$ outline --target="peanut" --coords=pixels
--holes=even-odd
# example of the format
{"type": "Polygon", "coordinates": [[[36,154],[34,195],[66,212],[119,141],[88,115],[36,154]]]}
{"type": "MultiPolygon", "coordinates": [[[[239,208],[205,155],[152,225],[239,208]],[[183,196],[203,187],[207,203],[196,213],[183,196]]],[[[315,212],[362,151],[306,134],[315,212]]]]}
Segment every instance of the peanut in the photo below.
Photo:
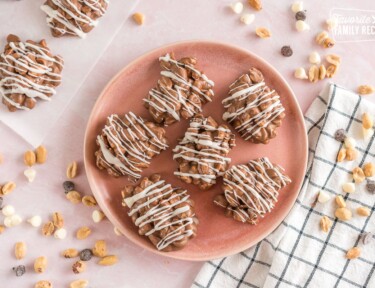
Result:
{"type": "Polygon", "coordinates": [[[76,177],[78,172],[78,166],[76,161],[73,161],[73,162],[69,164],[67,168],[66,175],[68,179],[72,179],[76,177]]]}
{"type": "Polygon", "coordinates": [[[364,181],[366,176],[365,175],[363,170],[359,167],[355,167],[352,172],[353,178],[353,179],[355,182],[356,183],[360,183],[364,181]]]}
{"type": "Polygon", "coordinates": [[[40,164],[44,164],[46,162],[47,156],[47,149],[43,146],[42,145],[38,147],[37,148],[35,152],[36,154],[36,162],[40,164]]]}
{"type": "Polygon", "coordinates": [[[357,208],[357,214],[364,217],[368,217],[370,214],[370,209],[369,209],[366,207],[362,207],[364,206],[357,208]]]}
{"type": "Polygon", "coordinates": [[[363,171],[366,177],[371,177],[375,175],[375,165],[373,163],[369,162],[370,163],[366,163],[363,167],[363,171]]]}
{"type": "Polygon", "coordinates": [[[45,272],[45,271],[47,267],[47,258],[43,256],[36,258],[36,259],[34,263],[34,269],[36,273],[41,273],[45,272]]]}
{"type": "Polygon", "coordinates": [[[375,92],[375,88],[373,86],[367,85],[360,85],[358,88],[358,94],[362,95],[366,95],[371,94],[375,92]]]}
{"type": "Polygon", "coordinates": [[[262,9],[262,5],[261,0],[248,0],[248,4],[253,8],[258,11],[260,11],[262,9]]]}
{"type": "Polygon", "coordinates": [[[95,242],[95,245],[93,249],[92,250],[94,255],[98,257],[103,257],[107,255],[107,251],[106,242],[103,240],[99,240],[95,242]]]}
{"type": "Polygon", "coordinates": [[[135,22],[139,25],[143,25],[145,21],[145,15],[141,13],[137,12],[138,13],[134,13],[132,17],[135,22]]]}
{"type": "Polygon", "coordinates": [[[15,255],[16,259],[21,260],[19,259],[23,259],[26,255],[26,250],[27,250],[25,242],[17,242],[15,245],[15,255]]]}
{"type": "Polygon", "coordinates": [[[106,256],[99,260],[98,264],[101,265],[106,266],[110,266],[115,264],[119,261],[118,260],[117,256],[113,255],[108,255],[110,256],[106,256]]]}
{"type": "Polygon", "coordinates": [[[255,32],[257,36],[263,39],[265,39],[271,37],[271,31],[264,27],[258,27],[255,32]]]}
{"type": "Polygon", "coordinates": [[[82,202],[85,206],[92,207],[97,205],[96,198],[95,200],[94,196],[91,195],[87,195],[82,198],[82,202]]]}
{"type": "Polygon", "coordinates": [[[34,152],[30,150],[29,150],[24,153],[24,161],[25,165],[30,167],[34,165],[36,162],[36,156],[34,152]]]}
{"type": "Polygon", "coordinates": [[[72,282],[71,282],[69,286],[69,288],[83,288],[88,287],[86,286],[90,283],[86,280],[76,280],[72,282]]]}
{"type": "Polygon", "coordinates": [[[91,229],[88,227],[84,226],[77,230],[76,234],[76,238],[80,240],[85,239],[91,234],[91,229]]]}
{"type": "Polygon", "coordinates": [[[335,201],[338,207],[340,208],[344,208],[346,207],[346,203],[342,196],[341,195],[337,195],[335,198],[335,201]]]}
{"type": "Polygon", "coordinates": [[[326,216],[323,216],[320,221],[320,226],[322,231],[324,232],[328,232],[332,225],[332,221],[326,216]]]}
{"type": "Polygon", "coordinates": [[[363,128],[368,129],[372,128],[373,124],[373,120],[371,116],[367,113],[365,113],[367,112],[363,113],[362,118],[362,124],[363,128]]]}
{"type": "Polygon", "coordinates": [[[64,225],[64,220],[62,214],[58,212],[54,212],[53,215],[53,223],[56,229],[57,227],[58,229],[63,227],[64,225]]]}
{"type": "Polygon", "coordinates": [[[336,216],[339,220],[344,221],[350,220],[352,217],[352,213],[349,209],[345,208],[338,208],[337,210],[336,208],[335,214],[335,218],[336,216]]]}
{"type": "Polygon", "coordinates": [[[79,251],[73,248],[68,249],[64,250],[61,254],[64,258],[73,258],[78,257],[79,253],[79,251]]]}
{"type": "Polygon", "coordinates": [[[2,185],[0,196],[4,196],[11,193],[12,192],[13,192],[16,187],[16,184],[13,182],[7,182],[3,187],[2,185]]]}
{"type": "Polygon", "coordinates": [[[346,258],[349,259],[354,259],[359,257],[361,253],[361,249],[358,247],[354,247],[350,249],[349,249],[346,254],[346,258]]]}
{"type": "Polygon", "coordinates": [[[66,197],[71,203],[76,204],[80,203],[81,201],[81,194],[79,192],[72,190],[73,191],[69,191],[66,195],[66,197]]]}

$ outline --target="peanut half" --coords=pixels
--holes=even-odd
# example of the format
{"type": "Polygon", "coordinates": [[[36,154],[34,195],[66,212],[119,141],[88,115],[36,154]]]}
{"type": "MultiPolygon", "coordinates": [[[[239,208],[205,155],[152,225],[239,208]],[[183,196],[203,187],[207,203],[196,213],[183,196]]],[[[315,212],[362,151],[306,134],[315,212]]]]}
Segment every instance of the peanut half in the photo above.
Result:
{"type": "Polygon", "coordinates": [[[17,242],[15,245],[15,255],[16,259],[21,260],[19,259],[23,259],[26,255],[26,252],[27,250],[25,242],[17,242]]]}
{"type": "Polygon", "coordinates": [[[39,164],[44,164],[46,162],[47,156],[47,149],[43,146],[42,145],[38,147],[37,148],[35,152],[36,154],[36,162],[39,164]]]}
{"type": "Polygon", "coordinates": [[[349,259],[354,259],[359,257],[361,253],[361,249],[358,247],[354,247],[350,249],[349,249],[346,254],[346,258],[349,259]]]}
{"type": "Polygon", "coordinates": [[[73,162],[69,164],[67,168],[66,175],[68,179],[72,179],[76,177],[78,173],[78,165],[76,161],[73,161],[73,162]]]}
{"type": "Polygon", "coordinates": [[[43,256],[36,258],[36,259],[34,263],[34,269],[36,273],[41,273],[45,272],[45,271],[47,267],[47,258],[43,256]]]}

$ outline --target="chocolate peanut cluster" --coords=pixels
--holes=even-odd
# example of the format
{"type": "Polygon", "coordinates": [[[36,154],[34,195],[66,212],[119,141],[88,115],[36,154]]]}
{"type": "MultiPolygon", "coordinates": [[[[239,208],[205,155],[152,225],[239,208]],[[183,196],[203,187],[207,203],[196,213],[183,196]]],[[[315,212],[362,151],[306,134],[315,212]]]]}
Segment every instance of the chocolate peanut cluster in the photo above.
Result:
{"type": "Polygon", "coordinates": [[[179,143],[173,150],[174,154],[173,158],[178,162],[178,170],[174,174],[187,183],[198,185],[200,189],[206,190],[213,186],[216,182],[216,178],[224,173],[229,166],[230,160],[227,156],[231,148],[235,146],[235,140],[234,135],[226,125],[220,125],[211,117],[205,118],[203,115],[199,114],[190,120],[190,125],[185,134],[183,139],[179,143]]]}
{"type": "Polygon", "coordinates": [[[116,114],[110,115],[107,119],[106,124],[100,135],[97,136],[97,144],[100,148],[95,152],[97,168],[107,170],[108,174],[117,177],[127,175],[131,181],[139,180],[142,170],[149,167],[151,159],[157,155],[163,150],[168,149],[167,141],[164,128],[163,128],[152,122],[148,122],[131,112],[122,117],[116,114]]]}
{"type": "Polygon", "coordinates": [[[10,34],[7,38],[7,43],[3,52],[0,56],[0,97],[2,97],[2,103],[7,106],[8,110],[12,112],[19,110],[29,110],[34,108],[38,99],[47,100],[56,93],[55,88],[61,84],[61,72],[63,68],[63,59],[59,56],[54,56],[48,48],[45,39],[38,42],[30,40],[22,43],[19,37],[10,34]]]}
{"type": "Polygon", "coordinates": [[[240,134],[243,139],[248,140],[256,144],[261,143],[266,144],[277,135],[277,128],[281,126],[282,120],[285,116],[285,110],[276,91],[271,89],[265,84],[263,75],[257,68],[251,68],[247,73],[242,75],[233,83],[230,86],[229,96],[222,101],[225,109],[223,119],[232,125],[240,134]]]}
{"type": "Polygon", "coordinates": [[[186,57],[176,61],[173,53],[159,58],[161,69],[161,77],[158,82],[156,87],[149,92],[148,97],[144,99],[146,107],[156,122],[166,126],[181,120],[181,118],[188,119],[198,113],[202,113],[202,107],[206,102],[211,102],[214,95],[213,89],[214,82],[208,79],[207,76],[196,68],[197,59],[190,57],[186,57]]]}
{"type": "Polygon", "coordinates": [[[166,252],[182,249],[188,242],[188,241],[196,236],[198,220],[195,216],[194,209],[194,203],[190,198],[186,190],[179,188],[175,188],[165,182],[158,173],[151,176],[143,178],[138,186],[128,185],[122,190],[123,206],[130,208],[128,214],[131,218],[133,222],[138,228],[138,233],[148,237],[158,250],[166,252]]]}
{"type": "Polygon", "coordinates": [[[47,14],[47,23],[51,30],[52,35],[55,37],[59,37],[67,35],[78,36],[85,39],[87,33],[91,31],[98,23],[97,19],[103,16],[107,9],[109,2],[108,0],[48,0],[41,6],[41,10],[47,14]]]}
{"type": "Polygon", "coordinates": [[[277,200],[280,190],[291,182],[290,178],[284,174],[284,170],[279,166],[271,163],[268,158],[265,157],[254,160],[252,160],[246,164],[233,166],[223,175],[223,194],[217,195],[214,200],[215,204],[225,209],[226,216],[231,217],[235,220],[244,223],[257,224],[258,220],[273,209],[277,200]]]}

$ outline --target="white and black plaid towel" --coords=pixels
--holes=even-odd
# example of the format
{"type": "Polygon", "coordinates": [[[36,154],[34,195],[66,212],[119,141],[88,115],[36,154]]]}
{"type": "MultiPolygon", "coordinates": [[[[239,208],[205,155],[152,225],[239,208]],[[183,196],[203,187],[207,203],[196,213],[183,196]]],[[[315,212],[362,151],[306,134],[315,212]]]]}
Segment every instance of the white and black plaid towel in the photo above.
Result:
{"type": "Polygon", "coordinates": [[[226,258],[207,262],[202,269],[191,287],[231,288],[236,287],[316,287],[322,288],[331,287],[375,287],[375,240],[365,246],[358,237],[362,232],[375,232],[375,196],[366,191],[365,182],[357,185],[356,193],[346,194],[342,193],[342,184],[352,180],[352,169],[367,162],[375,162],[374,134],[369,140],[363,140],[361,119],[364,112],[375,115],[375,105],[355,94],[332,84],[326,87],[312,104],[305,117],[309,140],[309,161],[303,186],[297,201],[289,215],[275,231],[265,239],[248,250],[226,258]],[[358,159],[352,162],[336,162],[337,153],[342,144],[336,141],[333,136],[336,130],[342,128],[357,140],[358,159]],[[334,217],[335,206],[334,195],[342,195],[346,201],[347,205],[353,212],[353,217],[350,221],[342,222],[334,217]],[[329,202],[312,206],[319,190],[327,192],[333,198],[329,202]],[[328,234],[319,229],[320,220],[326,214],[334,223],[328,234]],[[355,246],[361,247],[362,252],[359,258],[352,260],[345,259],[346,251],[355,246]],[[370,217],[359,217],[354,210],[361,206],[368,207],[371,211],[370,217]]]}

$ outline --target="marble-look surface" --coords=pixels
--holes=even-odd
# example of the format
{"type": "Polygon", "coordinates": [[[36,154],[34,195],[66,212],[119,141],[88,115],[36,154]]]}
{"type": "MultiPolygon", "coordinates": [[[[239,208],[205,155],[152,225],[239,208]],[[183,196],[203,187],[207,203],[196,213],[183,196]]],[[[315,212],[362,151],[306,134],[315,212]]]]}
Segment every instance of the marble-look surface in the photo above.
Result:
{"type": "MultiPolygon", "coordinates": [[[[313,84],[293,78],[293,69],[300,66],[309,67],[307,57],[311,51],[316,50],[323,54],[333,52],[342,56],[342,62],[339,73],[332,81],[352,89],[363,83],[375,84],[375,59],[374,54],[375,42],[339,43],[331,50],[324,50],[315,44],[314,37],[323,27],[331,8],[338,7],[375,10],[373,1],[305,1],[311,32],[297,33],[294,29],[294,18],[289,8],[291,1],[263,1],[264,10],[256,14],[255,22],[249,26],[242,25],[239,21],[239,16],[233,14],[227,7],[230,1],[219,0],[193,1],[154,0],[141,2],[134,8],[147,16],[145,26],[139,27],[130,19],[126,20],[119,32],[80,88],[71,103],[44,142],[49,151],[49,159],[45,165],[35,167],[38,173],[35,183],[28,184],[23,175],[24,166],[22,159],[23,152],[31,148],[22,138],[0,123],[0,151],[4,156],[4,163],[0,165],[0,184],[13,179],[17,184],[17,189],[5,198],[5,204],[12,204],[24,219],[34,215],[41,215],[45,222],[52,211],[60,211],[65,216],[68,233],[67,239],[63,240],[42,237],[39,231],[26,223],[6,231],[0,236],[0,287],[11,288],[32,287],[37,280],[46,279],[53,281],[55,287],[66,287],[70,280],[81,278],[90,280],[90,287],[104,288],[131,287],[189,287],[202,263],[179,261],[154,255],[137,247],[124,238],[114,235],[112,226],[107,220],[95,225],[91,219],[91,209],[82,205],[74,206],[65,199],[61,184],[65,179],[65,167],[72,160],[78,160],[82,168],[83,135],[88,117],[95,100],[105,85],[118,71],[132,60],[150,50],[168,43],[192,39],[203,39],[227,42],[248,49],[262,57],[275,66],[291,85],[304,112],[327,80],[313,84]],[[100,267],[91,261],[86,272],[81,275],[74,275],[71,271],[72,260],[64,259],[58,254],[64,249],[72,247],[81,248],[91,247],[95,239],[107,239],[110,252],[119,256],[120,262],[114,267],[100,267]],[[43,255],[48,257],[49,263],[46,273],[40,275],[35,274],[32,269],[34,258],[43,255]],[[28,247],[28,252],[25,260],[15,260],[13,253],[14,242],[25,241],[28,247]],[[76,229],[86,224],[93,229],[92,235],[86,240],[75,240],[74,236],[76,229]],[[256,39],[253,32],[256,26],[268,26],[272,32],[272,37],[267,40],[256,39]],[[27,265],[27,274],[20,278],[16,278],[10,268],[19,264],[27,265]],[[284,45],[291,45],[295,51],[293,57],[287,58],[280,56],[280,48],[284,45]]],[[[83,169],[76,181],[77,189],[86,195],[90,193],[83,169]]],[[[0,22],[1,31],[12,29],[6,23],[0,22]]],[[[374,99],[374,95],[367,98],[374,99]]]]}

